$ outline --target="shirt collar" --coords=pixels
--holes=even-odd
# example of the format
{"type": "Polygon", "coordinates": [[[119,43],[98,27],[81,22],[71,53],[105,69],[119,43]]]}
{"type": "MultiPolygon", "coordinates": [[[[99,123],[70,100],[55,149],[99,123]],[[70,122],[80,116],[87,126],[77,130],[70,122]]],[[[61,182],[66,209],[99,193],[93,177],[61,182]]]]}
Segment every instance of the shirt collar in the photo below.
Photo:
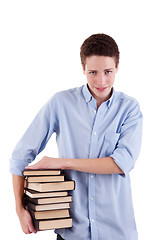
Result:
{"type": "Polygon", "coordinates": [[[88,88],[87,84],[83,86],[83,94],[85,98],[86,102],[87,102],[91,101],[93,97],[90,92],[88,88]]]}
{"type": "Polygon", "coordinates": [[[111,103],[112,103],[115,96],[115,92],[114,88],[112,88],[112,92],[111,96],[106,102],[108,107],[110,107],[111,103]]]}
{"type": "MultiPolygon", "coordinates": [[[[91,95],[91,94],[88,88],[87,84],[86,83],[83,87],[83,94],[87,103],[91,101],[91,100],[95,98],[91,95]]],[[[115,91],[113,87],[112,90],[112,94],[110,98],[105,102],[108,107],[110,107],[111,104],[113,100],[115,95],[115,91]]]]}

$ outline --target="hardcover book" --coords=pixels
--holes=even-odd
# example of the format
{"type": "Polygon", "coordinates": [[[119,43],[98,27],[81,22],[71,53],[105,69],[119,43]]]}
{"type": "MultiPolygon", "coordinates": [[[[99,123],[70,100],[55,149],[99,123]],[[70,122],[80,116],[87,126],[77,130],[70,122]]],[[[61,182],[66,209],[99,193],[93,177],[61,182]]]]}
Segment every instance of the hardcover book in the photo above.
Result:
{"type": "Polygon", "coordinates": [[[47,230],[51,229],[66,228],[72,227],[72,218],[63,218],[65,219],[60,219],[44,220],[36,220],[35,218],[33,222],[36,230],[47,230]]]}
{"type": "Polygon", "coordinates": [[[32,198],[41,198],[54,197],[67,196],[68,194],[68,192],[66,191],[62,191],[58,192],[60,191],[55,192],[57,191],[53,192],[39,192],[34,190],[28,189],[24,189],[24,193],[28,196],[32,198]]]}
{"type": "Polygon", "coordinates": [[[31,170],[24,170],[23,172],[23,176],[40,176],[38,175],[43,176],[45,176],[52,175],[50,176],[55,175],[60,175],[62,172],[62,170],[56,169],[45,169],[33,170],[29,169],[31,170]]]}
{"type": "Polygon", "coordinates": [[[68,196],[61,197],[57,197],[43,198],[37,199],[39,198],[30,198],[32,197],[25,196],[25,199],[30,202],[36,204],[45,204],[60,203],[71,202],[72,200],[72,196],[68,195],[68,196]]]}
{"type": "Polygon", "coordinates": [[[70,217],[69,212],[69,210],[67,209],[52,210],[42,211],[34,211],[30,209],[28,209],[33,219],[34,218],[38,220],[46,219],[50,219],[65,218],[70,217]]]}
{"type": "Polygon", "coordinates": [[[74,190],[75,186],[75,182],[73,181],[56,182],[42,183],[30,183],[25,180],[25,183],[24,188],[26,188],[34,190],[41,192],[59,191],[70,190],[74,190]]]}
{"type": "Polygon", "coordinates": [[[66,203],[47,204],[42,204],[44,205],[34,204],[30,202],[26,201],[25,202],[26,208],[29,209],[36,211],[44,211],[49,210],[64,209],[69,209],[70,207],[69,203],[68,202],[66,203]]]}

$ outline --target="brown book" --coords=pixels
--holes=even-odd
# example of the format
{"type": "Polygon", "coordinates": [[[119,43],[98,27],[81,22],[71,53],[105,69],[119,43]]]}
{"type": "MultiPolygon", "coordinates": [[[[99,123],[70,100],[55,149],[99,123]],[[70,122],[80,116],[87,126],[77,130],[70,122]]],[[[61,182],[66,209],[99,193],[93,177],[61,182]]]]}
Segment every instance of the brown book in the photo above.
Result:
{"type": "Polygon", "coordinates": [[[33,219],[33,223],[36,230],[47,230],[51,229],[66,228],[72,227],[72,218],[64,218],[62,219],[43,220],[37,220],[33,219]]]}
{"type": "Polygon", "coordinates": [[[72,196],[59,197],[47,198],[41,198],[39,199],[31,198],[27,196],[25,196],[25,199],[28,201],[37,205],[38,204],[47,204],[58,203],[62,202],[60,203],[71,202],[72,200],[72,196]]]}
{"type": "Polygon", "coordinates": [[[28,189],[24,189],[24,193],[28,196],[32,198],[44,198],[49,197],[47,198],[52,197],[56,197],[67,196],[68,194],[68,192],[66,191],[62,191],[58,192],[54,191],[56,192],[38,192],[34,190],[28,189]]]}
{"type": "Polygon", "coordinates": [[[30,209],[29,208],[30,215],[31,213],[32,218],[39,220],[42,219],[46,219],[61,218],[65,218],[70,217],[69,212],[69,210],[67,209],[52,210],[42,211],[34,211],[30,209]]]}
{"type": "Polygon", "coordinates": [[[27,201],[25,201],[26,208],[29,210],[30,209],[36,211],[44,211],[49,210],[64,209],[69,209],[70,207],[69,203],[68,202],[66,203],[47,204],[39,205],[37,203],[37,205],[27,201]]]}
{"type": "Polygon", "coordinates": [[[73,180],[69,181],[59,182],[41,183],[29,183],[25,180],[24,188],[26,188],[41,192],[59,191],[63,191],[74,190],[75,188],[75,182],[73,180]]]}
{"type": "Polygon", "coordinates": [[[28,182],[51,182],[64,181],[64,175],[58,175],[56,176],[28,176],[27,179],[28,182]]]}
{"type": "Polygon", "coordinates": [[[43,176],[56,175],[60,175],[62,172],[62,170],[56,169],[42,169],[34,170],[30,169],[28,170],[24,170],[23,172],[23,176],[40,176],[38,175],[43,176]]]}

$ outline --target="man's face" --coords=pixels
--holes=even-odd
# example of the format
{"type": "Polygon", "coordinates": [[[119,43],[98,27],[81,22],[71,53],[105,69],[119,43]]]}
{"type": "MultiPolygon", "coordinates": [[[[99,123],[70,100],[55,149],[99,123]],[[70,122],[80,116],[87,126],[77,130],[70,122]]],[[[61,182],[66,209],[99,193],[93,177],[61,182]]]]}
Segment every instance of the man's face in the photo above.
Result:
{"type": "Polygon", "coordinates": [[[86,76],[89,89],[92,95],[97,101],[97,103],[101,103],[109,99],[111,94],[111,90],[113,86],[115,78],[115,74],[117,73],[118,69],[115,65],[115,61],[114,58],[110,57],[102,56],[95,56],[95,55],[86,58],[86,62],[85,66],[84,73],[86,76]]]}

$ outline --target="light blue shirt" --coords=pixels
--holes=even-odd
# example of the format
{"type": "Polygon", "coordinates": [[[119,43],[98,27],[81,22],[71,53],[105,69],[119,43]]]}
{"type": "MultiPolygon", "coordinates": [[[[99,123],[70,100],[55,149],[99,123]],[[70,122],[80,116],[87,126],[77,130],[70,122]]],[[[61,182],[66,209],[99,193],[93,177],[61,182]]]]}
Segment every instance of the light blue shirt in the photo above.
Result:
{"type": "Polygon", "coordinates": [[[129,173],[133,168],[140,151],[142,124],[142,116],[138,102],[134,99],[120,92],[113,91],[111,98],[101,104],[97,111],[96,101],[89,91],[87,85],[81,87],[60,92],[54,95],[43,107],[37,115],[15,148],[10,161],[10,171],[14,174],[21,175],[26,165],[33,161],[36,157],[45,147],[52,134],[56,132],[56,139],[60,158],[91,158],[112,157],[116,163],[122,170],[125,174],[92,174],[70,170],[65,170],[66,178],[75,180],[76,184],[76,189],[72,191],[73,201],[71,204],[70,214],[73,219],[73,228],[55,230],[66,240],[136,240],[138,239],[133,209],[129,173]]]}

